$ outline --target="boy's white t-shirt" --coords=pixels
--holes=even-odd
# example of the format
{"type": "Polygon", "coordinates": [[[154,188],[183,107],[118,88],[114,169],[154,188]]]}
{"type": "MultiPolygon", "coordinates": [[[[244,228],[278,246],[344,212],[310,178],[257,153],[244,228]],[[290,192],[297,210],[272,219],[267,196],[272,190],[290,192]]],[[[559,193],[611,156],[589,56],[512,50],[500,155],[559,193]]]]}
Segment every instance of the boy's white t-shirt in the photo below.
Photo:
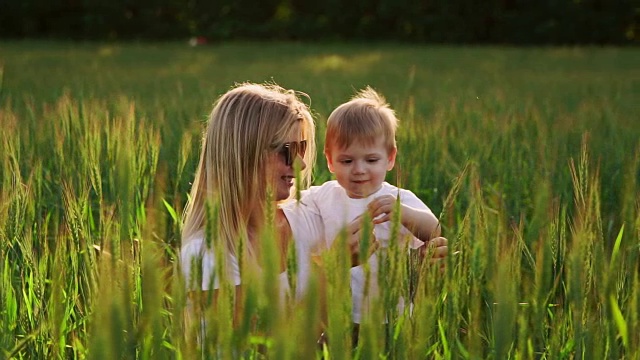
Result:
{"type": "MultiPolygon", "coordinates": [[[[293,211],[294,208],[284,209],[288,219],[291,224],[294,238],[303,238],[310,235],[304,233],[311,231],[311,238],[323,237],[328,248],[347,224],[366,211],[368,204],[377,197],[384,195],[392,195],[400,198],[400,203],[414,208],[431,211],[418,197],[409,190],[401,189],[388,183],[384,182],[378,191],[363,199],[350,199],[345,191],[336,180],[326,182],[320,186],[314,186],[302,192],[298,211],[293,211]],[[303,225],[298,226],[300,230],[294,229],[293,222],[303,221],[307,227],[303,225]],[[318,229],[317,221],[321,221],[324,234],[318,229]]],[[[379,291],[377,281],[378,258],[374,253],[368,260],[370,271],[369,295],[364,304],[365,274],[364,267],[360,265],[350,269],[352,298],[352,318],[355,323],[361,323],[363,311],[362,307],[369,305],[372,299],[378,295],[379,291]]],[[[391,234],[391,220],[374,226],[374,233],[382,248],[387,247],[391,234]]],[[[403,239],[406,235],[410,237],[410,247],[416,247],[423,245],[405,227],[401,226],[398,239],[403,239]]],[[[404,304],[403,299],[399,299],[399,310],[403,310],[404,304]]]]}

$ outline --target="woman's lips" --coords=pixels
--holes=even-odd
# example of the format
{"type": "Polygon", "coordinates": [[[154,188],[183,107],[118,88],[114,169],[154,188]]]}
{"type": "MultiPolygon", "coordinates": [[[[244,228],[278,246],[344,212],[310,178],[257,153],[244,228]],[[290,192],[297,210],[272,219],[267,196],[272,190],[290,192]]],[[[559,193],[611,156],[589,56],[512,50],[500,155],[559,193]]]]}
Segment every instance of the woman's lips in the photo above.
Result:
{"type": "Polygon", "coordinates": [[[293,186],[294,182],[294,177],[292,176],[283,176],[282,179],[288,186],[293,186]]]}

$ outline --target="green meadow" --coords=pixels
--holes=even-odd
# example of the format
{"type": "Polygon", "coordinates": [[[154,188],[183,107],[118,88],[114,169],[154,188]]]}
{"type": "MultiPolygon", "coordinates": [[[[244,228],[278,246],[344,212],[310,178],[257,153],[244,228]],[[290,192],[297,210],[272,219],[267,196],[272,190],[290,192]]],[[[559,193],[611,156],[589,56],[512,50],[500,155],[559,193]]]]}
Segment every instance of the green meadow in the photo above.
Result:
{"type": "MultiPolygon", "coordinates": [[[[455,47],[399,44],[291,43],[214,43],[193,48],[184,43],[121,43],[3,42],[0,50],[0,357],[20,359],[178,359],[205,358],[342,359],[403,358],[420,359],[640,359],[640,48],[455,47]],[[325,255],[328,278],[328,346],[317,346],[319,320],[317,279],[313,277],[307,298],[282,309],[273,298],[275,247],[265,246],[264,275],[250,278],[243,298],[245,322],[232,328],[230,288],[221,288],[216,306],[204,295],[201,310],[209,328],[206,338],[184,337],[199,327],[184,320],[187,295],[179,272],[180,218],[196,167],[202,132],[214,100],[237,82],[272,82],[306,93],[317,123],[319,149],[315,184],[332,178],[321,155],[325,120],[333,109],[367,84],[383,93],[400,118],[398,160],[387,181],[414,191],[440,218],[450,251],[444,271],[418,262],[403,249],[393,245],[381,270],[388,280],[374,308],[387,312],[388,326],[375,316],[361,325],[359,346],[352,349],[347,255],[339,252],[325,255]],[[399,295],[415,299],[412,314],[394,311],[399,295]]],[[[215,208],[209,212],[209,232],[215,231],[215,208]]],[[[271,244],[273,234],[266,233],[265,244],[271,244]]]]}

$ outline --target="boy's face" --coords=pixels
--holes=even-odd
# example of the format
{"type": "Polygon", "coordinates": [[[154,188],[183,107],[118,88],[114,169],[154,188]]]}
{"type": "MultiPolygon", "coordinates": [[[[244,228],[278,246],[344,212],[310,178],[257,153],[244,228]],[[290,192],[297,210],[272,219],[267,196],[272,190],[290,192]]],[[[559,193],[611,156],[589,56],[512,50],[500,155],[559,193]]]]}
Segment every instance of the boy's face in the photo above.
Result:
{"type": "Polygon", "coordinates": [[[336,148],[334,145],[330,153],[325,154],[327,158],[328,165],[331,172],[334,173],[338,182],[346,191],[350,198],[364,198],[378,191],[385,179],[386,172],[391,170],[395,164],[396,151],[395,147],[391,152],[387,151],[383,137],[379,137],[373,144],[365,145],[359,141],[354,142],[346,148],[336,148]]]}

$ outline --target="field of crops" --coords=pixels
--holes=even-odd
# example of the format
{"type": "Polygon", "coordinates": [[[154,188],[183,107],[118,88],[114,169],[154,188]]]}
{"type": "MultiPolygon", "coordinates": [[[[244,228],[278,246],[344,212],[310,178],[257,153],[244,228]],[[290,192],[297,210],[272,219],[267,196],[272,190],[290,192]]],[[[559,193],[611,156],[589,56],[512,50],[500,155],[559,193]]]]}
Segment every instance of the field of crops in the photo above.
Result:
{"type": "MultiPolygon", "coordinates": [[[[409,270],[400,249],[391,257],[389,294],[405,293],[418,275],[413,314],[394,314],[385,328],[374,321],[362,324],[360,345],[352,350],[346,260],[338,253],[328,285],[328,344],[324,358],[480,358],[503,359],[640,358],[640,48],[518,48],[419,46],[383,44],[224,43],[193,47],[180,43],[65,43],[61,42],[0,42],[0,357],[23,359],[76,358],[84,359],[247,358],[300,359],[323,355],[316,344],[319,315],[316,288],[290,310],[282,310],[270,298],[270,286],[255,286],[245,298],[245,310],[260,322],[232,328],[228,303],[207,311],[211,336],[198,343],[185,338],[184,308],[186,296],[178,268],[180,216],[195,169],[203,129],[214,100],[238,81],[272,82],[307,93],[317,122],[320,150],[327,114],[359,89],[369,84],[386,96],[400,118],[398,160],[387,180],[413,191],[440,217],[452,254],[443,273],[432,267],[409,270]]],[[[314,180],[319,184],[331,177],[320,153],[314,180]]],[[[388,310],[396,305],[388,296],[377,305],[388,310]]]]}

